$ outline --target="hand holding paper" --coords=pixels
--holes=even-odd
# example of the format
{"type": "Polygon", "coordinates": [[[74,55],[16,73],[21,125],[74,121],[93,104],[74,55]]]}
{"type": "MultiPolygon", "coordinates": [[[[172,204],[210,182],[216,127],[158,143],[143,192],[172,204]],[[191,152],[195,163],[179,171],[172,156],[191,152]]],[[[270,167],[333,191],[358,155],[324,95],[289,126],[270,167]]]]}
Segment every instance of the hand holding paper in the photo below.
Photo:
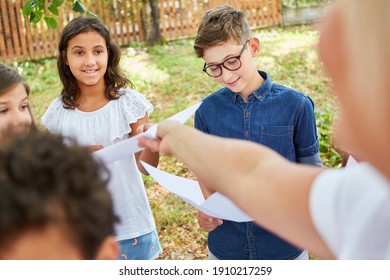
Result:
{"type": "MultiPolygon", "coordinates": [[[[149,137],[147,138],[155,139],[156,137],[157,128],[158,124],[156,124],[151,127],[145,132],[137,135],[119,143],[104,148],[93,153],[94,157],[99,159],[106,164],[108,164],[126,156],[136,153],[145,149],[138,146],[138,138],[142,136],[149,137]]],[[[179,122],[183,124],[191,117],[198,108],[202,102],[196,104],[168,118],[170,120],[174,120],[179,122]]]]}
{"type": "MultiPolygon", "coordinates": [[[[144,162],[141,162],[144,167],[153,178],[161,185],[180,197],[182,199],[206,214],[213,217],[228,220],[239,222],[251,221],[252,219],[235,206],[232,202],[220,193],[214,193],[205,201],[199,185],[197,181],[179,177],[160,170],[144,162]]],[[[144,136],[155,140],[157,131],[158,124],[151,126],[146,132],[137,135],[117,144],[102,149],[93,153],[93,155],[101,160],[106,164],[113,162],[123,157],[140,151],[144,149],[138,146],[138,137],[144,136]]],[[[184,124],[202,103],[198,103],[168,118],[168,120],[174,120],[184,124]]]]}

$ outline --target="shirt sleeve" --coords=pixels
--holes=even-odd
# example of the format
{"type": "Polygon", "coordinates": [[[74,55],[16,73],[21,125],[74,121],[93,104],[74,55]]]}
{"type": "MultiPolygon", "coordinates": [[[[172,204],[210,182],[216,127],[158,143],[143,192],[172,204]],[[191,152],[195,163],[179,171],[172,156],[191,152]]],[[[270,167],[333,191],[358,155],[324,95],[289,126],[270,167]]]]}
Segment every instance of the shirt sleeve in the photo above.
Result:
{"type": "Polygon", "coordinates": [[[317,230],[334,254],[336,253],[336,248],[340,247],[340,240],[339,222],[338,223],[339,216],[337,204],[337,197],[339,186],[339,171],[333,170],[327,170],[318,176],[314,182],[312,188],[310,195],[310,209],[313,222],[317,230]]]}
{"type": "Polygon", "coordinates": [[[203,132],[208,133],[209,133],[208,128],[207,130],[207,125],[201,112],[201,107],[199,107],[197,111],[195,113],[194,120],[194,124],[195,128],[203,132]]]}
{"type": "Polygon", "coordinates": [[[294,134],[294,142],[295,148],[297,155],[298,162],[302,163],[322,166],[322,162],[320,158],[319,149],[319,145],[317,132],[316,121],[314,111],[314,104],[310,97],[306,96],[303,101],[302,108],[299,113],[296,123],[294,134]]]}
{"type": "Polygon", "coordinates": [[[130,89],[126,89],[126,94],[122,97],[122,104],[125,108],[128,113],[126,117],[127,117],[127,120],[128,124],[134,123],[135,122],[139,119],[144,117],[146,113],[147,114],[149,115],[153,112],[154,108],[153,106],[142,94],[135,90],[130,89]]]}
{"type": "Polygon", "coordinates": [[[41,122],[44,127],[49,131],[52,133],[58,133],[59,128],[61,124],[60,120],[63,110],[63,104],[60,97],[56,97],[58,98],[54,99],[45,112],[41,118],[41,122]]]}
{"type": "Polygon", "coordinates": [[[323,166],[321,157],[320,156],[320,152],[317,152],[316,154],[306,157],[299,157],[298,160],[299,163],[312,165],[323,166]]]}
{"type": "Polygon", "coordinates": [[[309,204],[311,216],[314,224],[318,232],[329,248],[338,259],[387,259],[390,255],[390,225],[388,221],[390,220],[390,184],[380,173],[367,163],[360,163],[353,167],[336,170],[328,170],[319,175],[314,182],[310,194],[310,200],[309,204]]]}

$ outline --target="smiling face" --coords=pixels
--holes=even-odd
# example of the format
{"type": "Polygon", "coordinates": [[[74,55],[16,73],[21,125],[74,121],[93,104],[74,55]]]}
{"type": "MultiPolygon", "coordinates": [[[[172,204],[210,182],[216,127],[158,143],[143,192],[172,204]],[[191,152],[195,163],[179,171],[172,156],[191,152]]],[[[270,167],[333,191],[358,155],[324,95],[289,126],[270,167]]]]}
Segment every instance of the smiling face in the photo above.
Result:
{"type": "Polygon", "coordinates": [[[32,124],[32,118],[28,106],[28,97],[27,92],[25,87],[21,82],[6,91],[0,95],[0,142],[4,137],[4,136],[24,133],[28,132],[32,124]]]}
{"type": "MultiPolygon", "coordinates": [[[[261,78],[257,71],[256,64],[254,58],[257,54],[259,50],[259,42],[257,38],[251,38],[247,44],[247,48],[242,53],[240,58],[241,62],[241,67],[234,71],[230,71],[223,67],[222,68],[222,74],[218,77],[214,78],[217,82],[235,92],[244,96],[247,96],[256,90],[260,85],[261,78]]],[[[244,45],[231,40],[227,42],[210,47],[204,50],[204,54],[203,58],[207,66],[210,66],[222,63],[232,57],[238,56],[242,50],[244,45]]]]}
{"type": "Polygon", "coordinates": [[[66,52],[66,63],[69,67],[72,73],[76,79],[82,93],[84,88],[99,86],[104,88],[104,76],[107,70],[108,56],[108,50],[104,38],[95,31],[88,31],[90,32],[81,33],[69,40],[66,52]]]}

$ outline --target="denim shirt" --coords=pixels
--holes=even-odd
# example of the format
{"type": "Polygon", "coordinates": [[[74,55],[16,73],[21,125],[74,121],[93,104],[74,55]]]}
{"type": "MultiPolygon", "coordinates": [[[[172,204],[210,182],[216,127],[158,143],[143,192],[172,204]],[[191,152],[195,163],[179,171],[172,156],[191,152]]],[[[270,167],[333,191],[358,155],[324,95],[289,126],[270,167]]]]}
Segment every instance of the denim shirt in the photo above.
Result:
{"type": "MultiPolygon", "coordinates": [[[[195,114],[195,127],[206,133],[223,137],[249,140],[269,147],[277,152],[287,159],[296,162],[318,165],[322,165],[319,153],[319,148],[314,111],[314,105],[310,97],[293,89],[274,83],[265,72],[259,71],[259,73],[265,80],[264,84],[248,97],[247,102],[239,95],[225,87],[205,98],[195,114]]],[[[302,251],[252,222],[244,222],[240,223],[224,220],[223,224],[208,234],[208,246],[211,253],[219,259],[295,259],[302,251]]]]}

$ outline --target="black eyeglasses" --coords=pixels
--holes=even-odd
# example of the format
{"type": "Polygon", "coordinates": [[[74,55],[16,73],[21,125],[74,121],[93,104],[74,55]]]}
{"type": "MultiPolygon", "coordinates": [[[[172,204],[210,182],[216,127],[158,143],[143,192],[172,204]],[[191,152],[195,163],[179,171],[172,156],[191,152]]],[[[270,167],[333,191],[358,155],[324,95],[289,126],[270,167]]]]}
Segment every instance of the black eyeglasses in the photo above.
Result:
{"type": "Polygon", "coordinates": [[[207,66],[206,62],[203,67],[203,71],[210,76],[215,78],[221,76],[222,74],[222,67],[230,71],[234,71],[238,70],[241,66],[242,64],[240,59],[247,46],[247,44],[249,41],[248,39],[243,46],[242,50],[238,56],[231,57],[227,59],[221,63],[217,64],[212,64],[208,66],[207,66]]]}

